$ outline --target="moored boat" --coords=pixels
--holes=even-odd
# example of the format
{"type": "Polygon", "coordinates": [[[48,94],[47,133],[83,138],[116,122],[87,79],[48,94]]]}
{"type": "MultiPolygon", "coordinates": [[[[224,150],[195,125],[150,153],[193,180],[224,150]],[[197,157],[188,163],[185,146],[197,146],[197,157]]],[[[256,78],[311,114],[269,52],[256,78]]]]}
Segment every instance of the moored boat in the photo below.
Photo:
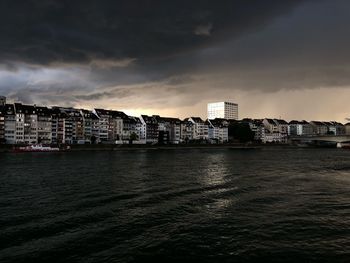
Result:
{"type": "Polygon", "coordinates": [[[16,147],[12,150],[15,152],[56,152],[60,151],[60,148],[56,147],[46,146],[40,145],[42,144],[38,144],[36,145],[32,145],[21,147],[16,147]]]}
{"type": "Polygon", "coordinates": [[[337,148],[346,149],[350,149],[350,143],[337,143],[337,148]]]}

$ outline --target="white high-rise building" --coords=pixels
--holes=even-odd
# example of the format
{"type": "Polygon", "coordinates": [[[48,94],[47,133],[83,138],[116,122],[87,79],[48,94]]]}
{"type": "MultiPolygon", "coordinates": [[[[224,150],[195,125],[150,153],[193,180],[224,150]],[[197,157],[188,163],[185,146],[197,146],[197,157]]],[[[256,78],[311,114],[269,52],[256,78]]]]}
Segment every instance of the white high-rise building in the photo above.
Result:
{"type": "Polygon", "coordinates": [[[217,102],[213,103],[208,103],[207,108],[207,115],[208,119],[222,118],[227,119],[238,119],[238,104],[230,102],[217,102]]]}

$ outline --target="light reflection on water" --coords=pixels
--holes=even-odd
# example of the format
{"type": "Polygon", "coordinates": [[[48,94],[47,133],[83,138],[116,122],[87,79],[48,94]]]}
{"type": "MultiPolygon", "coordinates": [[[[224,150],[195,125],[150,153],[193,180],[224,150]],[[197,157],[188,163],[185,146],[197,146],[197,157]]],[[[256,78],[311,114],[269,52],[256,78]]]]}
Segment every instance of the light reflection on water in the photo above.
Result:
{"type": "Polygon", "coordinates": [[[259,151],[204,150],[186,150],[165,151],[85,152],[58,153],[45,155],[35,154],[0,154],[0,262],[54,261],[63,262],[105,262],[184,261],[231,262],[235,260],[303,261],[336,260],[349,261],[350,227],[350,152],[333,149],[266,149],[259,151]]]}

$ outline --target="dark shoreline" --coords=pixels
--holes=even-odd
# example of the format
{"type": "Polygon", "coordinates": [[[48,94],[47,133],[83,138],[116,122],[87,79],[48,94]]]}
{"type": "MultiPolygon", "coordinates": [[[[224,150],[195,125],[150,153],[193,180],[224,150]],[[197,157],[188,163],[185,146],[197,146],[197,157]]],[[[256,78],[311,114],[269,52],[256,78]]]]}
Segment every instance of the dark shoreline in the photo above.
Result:
{"type": "MultiPolygon", "coordinates": [[[[306,148],[288,144],[242,144],[236,143],[234,144],[222,144],[218,145],[198,144],[199,145],[191,144],[169,145],[130,145],[126,144],[122,145],[104,144],[88,145],[70,145],[70,151],[119,151],[142,150],[175,150],[182,149],[180,150],[191,149],[218,149],[241,150],[256,150],[273,148],[286,149],[313,149],[318,147],[306,147],[306,148]]],[[[8,152],[12,152],[14,145],[0,145],[0,153],[8,152]]],[[[22,145],[16,145],[17,148],[22,145]]]]}

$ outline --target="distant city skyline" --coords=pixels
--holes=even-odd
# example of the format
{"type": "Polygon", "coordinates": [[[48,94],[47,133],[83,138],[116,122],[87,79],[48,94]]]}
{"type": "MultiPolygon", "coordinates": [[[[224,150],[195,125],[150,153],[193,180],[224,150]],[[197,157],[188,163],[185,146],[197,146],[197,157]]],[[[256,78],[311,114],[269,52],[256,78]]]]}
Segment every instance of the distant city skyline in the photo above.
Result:
{"type": "MultiPolygon", "coordinates": [[[[208,118],[204,119],[189,114],[187,118],[181,119],[157,114],[149,116],[145,114],[138,116],[130,116],[123,111],[98,108],[91,110],[59,106],[50,108],[39,105],[32,105],[17,103],[11,104],[6,102],[6,97],[0,97],[0,144],[17,144],[34,145],[39,143],[46,144],[94,144],[98,143],[109,144],[129,144],[133,142],[140,144],[161,144],[202,143],[209,144],[226,143],[230,141],[237,140],[244,142],[253,141],[260,143],[280,143],[287,144],[292,141],[301,143],[305,140],[315,143],[324,142],[323,136],[334,136],[328,138],[327,143],[339,143],[340,147],[349,140],[350,128],[350,123],[345,124],[334,121],[316,121],[294,120],[290,122],[282,119],[270,118],[256,119],[248,118],[238,119],[238,104],[230,102],[220,102],[208,104],[208,118]]],[[[27,148],[21,150],[30,151],[40,149],[27,148]]]]}
{"type": "Polygon", "coordinates": [[[262,116],[258,117],[252,116],[240,116],[238,113],[240,112],[238,103],[231,102],[209,102],[206,106],[206,115],[203,116],[194,114],[190,112],[184,113],[186,114],[182,116],[174,115],[164,115],[160,112],[147,112],[147,110],[140,112],[141,113],[122,109],[118,108],[113,108],[102,106],[82,107],[59,105],[45,105],[33,103],[24,103],[20,101],[11,101],[7,100],[6,96],[0,96],[0,106],[7,104],[10,105],[19,104],[21,105],[42,107],[53,108],[63,108],[79,110],[86,110],[93,111],[96,109],[103,109],[109,111],[117,111],[122,112],[129,116],[138,117],[142,115],[159,116],[173,118],[185,119],[191,117],[198,117],[204,120],[209,119],[213,120],[214,119],[239,120],[250,119],[254,120],[273,119],[280,120],[284,120],[288,122],[293,121],[312,121],[327,122],[332,121],[339,122],[343,124],[347,124],[350,123],[350,118],[345,118],[341,122],[334,119],[322,119],[296,118],[289,119],[282,116],[284,115],[276,116],[262,116]],[[209,105],[221,104],[221,103],[233,105],[236,107],[228,109],[224,107],[230,116],[226,115],[227,113],[222,116],[216,112],[209,113],[209,105]]]}
{"type": "Polygon", "coordinates": [[[0,49],[0,94],[7,96],[10,101],[51,106],[58,105],[92,109],[98,107],[122,110],[132,115],[147,114],[157,114],[185,118],[189,114],[206,118],[206,104],[213,101],[234,100],[240,105],[240,117],[262,118],[266,116],[290,120],[297,119],[333,120],[343,122],[350,116],[350,106],[348,102],[350,95],[350,27],[350,2],[345,0],[321,1],[304,0],[268,1],[222,1],[218,2],[192,1],[181,3],[174,1],[164,1],[151,3],[123,1],[97,3],[91,0],[35,2],[31,1],[20,2],[6,0],[0,11],[0,31],[2,42],[0,49]]]}

